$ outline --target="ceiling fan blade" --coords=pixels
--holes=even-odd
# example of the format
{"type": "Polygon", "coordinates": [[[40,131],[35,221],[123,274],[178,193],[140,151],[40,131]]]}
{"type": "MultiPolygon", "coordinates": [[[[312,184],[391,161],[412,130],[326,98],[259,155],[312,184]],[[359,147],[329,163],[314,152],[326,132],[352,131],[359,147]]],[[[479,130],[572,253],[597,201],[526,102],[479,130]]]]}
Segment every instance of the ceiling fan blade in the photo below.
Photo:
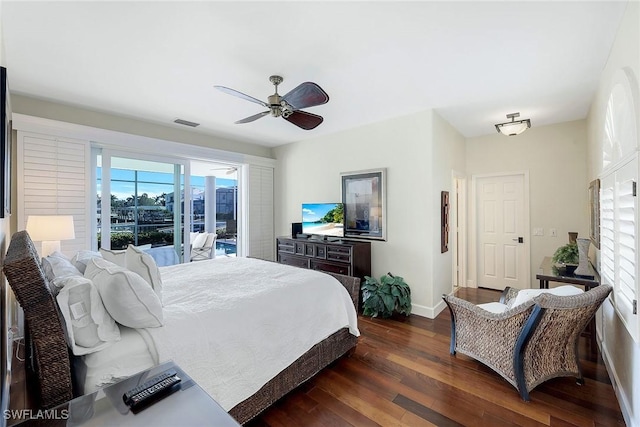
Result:
{"type": "Polygon", "coordinates": [[[303,111],[295,111],[287,117],[282,116],[284,119],[305,130],[311,130],[313,129],[323,122],[323,118],[321,116],[303,111]]]}
{"type": "Polygon", "coordinates": [[[215,88],[225,93],[253,102],[268,108],[270,106],[265,102],[245,94],[233,89],[227,87],[221,86],[217,86],[216,84],[215,88]]]}
{"type": "Polygon", "coordinates": [[[271,112],[269,111],[265,111],[245,118],[237,121],[236,120],[235,124],[239,124],[248,123],[254,121],[267,115],[271,112]]]}
{"type": "Polygon", "coordinates": [[[311,82],[304,82],[283,96],[282,99],[294,109],[292,110],[297,110],[327,103],[330,100],[328,95],[318,84],[311,82]]]}

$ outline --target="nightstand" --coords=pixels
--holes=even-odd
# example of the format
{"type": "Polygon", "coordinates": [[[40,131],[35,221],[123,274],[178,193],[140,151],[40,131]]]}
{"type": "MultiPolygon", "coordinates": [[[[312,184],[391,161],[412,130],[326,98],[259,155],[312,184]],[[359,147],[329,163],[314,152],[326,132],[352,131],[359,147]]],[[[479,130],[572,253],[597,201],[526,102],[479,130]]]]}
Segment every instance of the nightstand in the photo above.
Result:
{"type": "Polygon", "coordinates": [[[146,427],[175,426],[195,426],[214,425],[218,427],[239,427],[238,423],[192,379],[171,360],[90,394],[81,396],[48,411],[31,411],[31,418],[24,421],[20,426],[90,426],[94,427],[113,426],[142,426],[146,427]],[[181,379],[180,389],[149,406],[136,414],[132,413],[124,403],[122,397],[125,392],[168,370],[173,368],[181,379]]]}

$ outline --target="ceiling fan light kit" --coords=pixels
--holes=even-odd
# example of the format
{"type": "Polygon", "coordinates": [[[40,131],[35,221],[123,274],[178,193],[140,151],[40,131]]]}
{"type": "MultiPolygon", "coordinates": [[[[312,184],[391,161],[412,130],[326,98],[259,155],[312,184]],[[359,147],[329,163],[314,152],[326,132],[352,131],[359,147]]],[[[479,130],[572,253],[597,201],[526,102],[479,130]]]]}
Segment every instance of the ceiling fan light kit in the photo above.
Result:
{"type": "Polygon", "coordinates": [[[312,82],[304,82],[283,96],[278,95],[278,85],[283,82],[283,78],[277,75],[273,75],[269,77],[270,82],[275,86],[275,93],[267,98],[267,103],[260,100],[233,89],[222,86],[213,86],[217,89],[223,92],[258,104],[268,108],[268,110],[242,119],[235,122],[237,124],[242,124],[252,122],[267,115],[274,117],[281,117],[293,124],[305,130],[309,130],[313,129],[323,122],[323,118],[321,116],[304,111],[301,109],[324,104],[328,102],[329,97],[320,86],[312,82]]]}
{"type": "Polygon", "coordinates": [[[530,119],[525,119],[516,121],[515,118],[519,117],[521,113],[515,113],[507,114],[506,117],[511,119],[511,122],[500,123],[495,125],[497,132],[507,136],[514,136],[518,135],[522,133],[531,127],[531,123],[530,119]]]}

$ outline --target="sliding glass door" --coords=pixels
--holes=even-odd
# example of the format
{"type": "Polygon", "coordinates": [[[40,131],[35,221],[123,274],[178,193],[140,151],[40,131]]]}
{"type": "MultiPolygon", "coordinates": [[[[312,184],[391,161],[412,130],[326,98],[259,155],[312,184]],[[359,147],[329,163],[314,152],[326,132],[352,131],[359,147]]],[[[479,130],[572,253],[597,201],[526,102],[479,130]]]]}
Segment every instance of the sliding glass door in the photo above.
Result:
{"type": "Polygon", "coordinates": [[[172,251],[176,254],[165,255],[161,258],[182,262],[184,231],[190,229],[190,209],[189,192],[183,190],[189,186],[188,163],[146,156],[134,157],[130,154],[116,153],[103,149],[97,158],[97,233],[98,247],[115,250],[124,249],[130,244],[147,248],[157,248],[164,247],[163,251],[172,251]]]}

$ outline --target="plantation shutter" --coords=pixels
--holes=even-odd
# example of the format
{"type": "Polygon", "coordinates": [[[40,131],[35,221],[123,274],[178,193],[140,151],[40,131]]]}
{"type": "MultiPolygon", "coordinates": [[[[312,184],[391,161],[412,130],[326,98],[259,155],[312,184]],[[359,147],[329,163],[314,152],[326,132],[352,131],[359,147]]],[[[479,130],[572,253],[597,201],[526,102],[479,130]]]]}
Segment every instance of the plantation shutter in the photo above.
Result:
{"type": "MultiPolygon", "coordinates": [[[[91,226],[90,179],[91,175],[90,164],[90,142],[84,141],[18,131],[17,153],[18,195],[17,199],[18,229],[25,229],[28,215],[72,215],[74,219],[75,240],[61,241],[61,251],[71,258],[77,251],[91,248],[91,226]]],[[[34,242],[39,250],[41,242],[34,242]]]]}
{"type": "Polygon", "coordinates": [[[602,283],[613,285],[615,281],[615,220],[614,197],[615,177],[613,174],[601,180],[600,201],[600,228],[601,261],[600,272],[602,283]]]}
{"type": "Polygon", "coordinates": [[[273,261],[275,258],[274,254],[275,250],[273,189],[274,181],[274,172],[273,168],[254,165],[250,165],[248,176],[248,210],[247,208],[248,222],[247,239],[248,245],[247,256],[273,261]]]}
{"type": "Polygon", "coordinates": [[[637,256],[638,250],[637,228],[638,224],[637,214],[638,210],[637,199],[638,160],[637,156],[633,156],[632,160],[615,169],[601,179],[601,279],[603,283],[612,284],[616,311],[632,337],[638,342],[640,333],[638,317],[636,313],[638,264],[637,256]]]}
{"type": "Polygon", "coordinates": [[[633,160],[616,171],[616,202],[618,245],[617,249],[618,261],[618,281],[615,291],[616,304],[621,318],[633,336],[638,337],[638,324],[637,319],[633,312],[633,301],[637,299],[636,290],[637,264],[636,217],[637,212],[635,190],[637,175],[637,160],[633,160]]]}

